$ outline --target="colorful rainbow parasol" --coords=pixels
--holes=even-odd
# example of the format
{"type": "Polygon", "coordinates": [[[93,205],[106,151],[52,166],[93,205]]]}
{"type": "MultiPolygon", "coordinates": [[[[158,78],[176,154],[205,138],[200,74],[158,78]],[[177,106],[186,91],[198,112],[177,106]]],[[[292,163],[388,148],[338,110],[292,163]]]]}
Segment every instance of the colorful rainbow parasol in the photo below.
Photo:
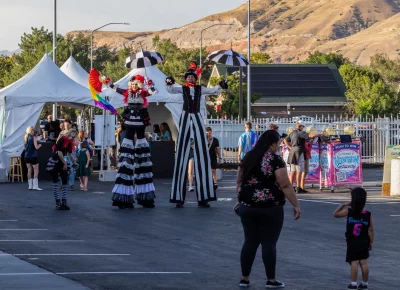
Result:
{"type": "Polygon", "coordinates": [[[102,98],[99,94],[101,92],[103,83],[107,83],[111,80],[103,78],[100,74],[96,69],[91,69],[88,80],[89,88],[91,94],[93,99],[94,99],[95,106],[109,111],[116,115],[118,115],[118,113],[112,105],[102,98]]]}

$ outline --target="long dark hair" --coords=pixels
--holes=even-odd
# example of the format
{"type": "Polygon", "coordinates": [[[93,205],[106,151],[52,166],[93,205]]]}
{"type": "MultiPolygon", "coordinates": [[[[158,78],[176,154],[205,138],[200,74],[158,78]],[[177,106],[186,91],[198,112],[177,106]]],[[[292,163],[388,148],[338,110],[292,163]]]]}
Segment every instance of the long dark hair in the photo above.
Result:
{"type": "Polygon", "coordinates": [[[161,127],[160,127],[162,135],[163,134],[168,131],[169,131],[171,135],[171,131],[169,126],[166,122],[162,122],[164,123],[161,123],[161,127]]]}
{"type": "Polygon", "coordinates": [[[350,204],[353,211],[356,216],[361,215],[361,213],[363,210],[365,206],[367,197],[367,193],[363,188],[359,187],[355,188],[351,191],[351,204],[350,204]]]}
{"type": "Polygon", "coordinates": [[[242,160],[239,166],[242,170],[242,180],[245,181],[250,178],[253,171],[257,166],[259,166],[262,159],[264,155],[269,149],[271,145],[279,142],[280,138],[279,133],[274,130],[266,130],[260,137],[258,141],[252,150],[248,152],[242,160]]]}
{"type": "Polygon", "coordinates": [[[161,127],[157,124],[156,123],[153,127],[153,132],[156,133],[161,133],[160,128],[161,127]]]}

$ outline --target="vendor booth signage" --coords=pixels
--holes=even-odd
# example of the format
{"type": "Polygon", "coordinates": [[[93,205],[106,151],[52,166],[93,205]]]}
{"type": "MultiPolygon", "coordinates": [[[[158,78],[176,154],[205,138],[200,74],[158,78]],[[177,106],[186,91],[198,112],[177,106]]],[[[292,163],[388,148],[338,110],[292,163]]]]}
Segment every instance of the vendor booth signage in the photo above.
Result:
{"type": "Polygon", "coordinates": [[[388,196],[390,195],[391,175],[391,160],[400,157],[400,145],[387,145],[386,148],[385,152],[384,169],[383,178],[382,191],[382,195],[384,196],[388,196]]]}
{"type": "Polygon", "coordinates": [[[309,161],[309,171],[306,180],[306,182],[311,183],[319,183],[320,177],[320,172],[321,168],[320,163],[320,150],[319,145],[319,143],[312,144],[311,154],[311,158],[309,161]]]}
{"type": "Polygon", "coordinates": [[[362,184],[362,170],[360,145],[359,141],[355,141],[352,143],[347,144],[335,143],[333,145],[333,173],[335,181],[335,185],[339,186],[343,186],[349,184],[362,184]]]}
{"type": "Polygon", "coordinates": [[[321,186],[337,186],[362,185],[362,173],[361,146],[360,141],[354,141],[351,143],[346,143],[334,142],[320,145],[321,184],[321,186]]]}

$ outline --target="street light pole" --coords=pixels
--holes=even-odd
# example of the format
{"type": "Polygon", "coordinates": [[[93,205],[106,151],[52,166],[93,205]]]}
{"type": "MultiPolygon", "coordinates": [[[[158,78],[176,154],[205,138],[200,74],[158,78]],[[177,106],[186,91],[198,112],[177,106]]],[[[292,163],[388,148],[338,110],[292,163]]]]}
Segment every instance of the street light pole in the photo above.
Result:
{"type": "MultiPolygon", "coordinates": [[[[56,0],[53,1],[54,5],[54,20],[53,39],[53,61],[56,65],[56,56],[57,38],[57,11],[56,0]]],[[[56,121],[57,117],[57,103],[54,103],[53,106],[53,120],[56,121]]]]}
{"type": "MultiPolygon", "coordinates": [[[[94,68],[93,67],[93,33],[98,30],[106,26],[111,25],[131,25],[128,23],[123,22],[125,23],[108,23],[91,31],[91,38],[90,55],[90,69],[94,68]]],[[[89,128],[88,133],[90,137],[91,131],[91,122],[93,119],[94,112],[92,106],[90,109],[90,117],[89,128]]],[[[55,1],[57,0],[53,0],[55,1]]]]}
{"type": "MultiPolygon", "coordinates": [[[[91,31],[91,45],[90,60],[90,67],[92,70],[93,66],[93,33],[98,30],[106,26],[111,25],[129,25],[131,24],[127,23],[123,22],[125,23],[109,23],[95,29],[91,31]]],[[[55,1],[57,0],[53,0],[55,1]]]]}
{"type": "Polygon", "coordinates": [[[250,21],[250,0],[248,0],[248,61],[249,63],[247,67],[247,120],[250,121],[251,119],[251,86],[250,67],[250,60],[251,56],[250,47],[251,34],[250,21]]]}
{"type": "MultiPolygon", "coordinates": [[[[202,67],[202,44],[203,32],[206,30],[215,26],[223,26],[223,25],[227,26],[231,26],[233,24],[226,24],[220,23],[222,24],[214,24],[205,28],[201,30],[200,45],[200,57],[199,66],[202,67]]],[[[200,75],[200,79],[199,82],[200,84],[201,77],[200,75]]]]}

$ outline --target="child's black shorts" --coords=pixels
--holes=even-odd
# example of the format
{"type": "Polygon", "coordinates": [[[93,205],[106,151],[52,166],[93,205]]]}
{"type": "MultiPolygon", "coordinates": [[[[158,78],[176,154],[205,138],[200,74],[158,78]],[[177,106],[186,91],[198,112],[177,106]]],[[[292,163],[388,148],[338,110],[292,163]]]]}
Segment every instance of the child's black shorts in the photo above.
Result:
{"type": "Polygon", "coordinates": [[[364,260],[369,258],[369,249],[370,245],[369,241],[356,241],[348,240],[347,243],[347,247],[346,262],[350,263],[350,265],[352,261],[364,260]]]}

